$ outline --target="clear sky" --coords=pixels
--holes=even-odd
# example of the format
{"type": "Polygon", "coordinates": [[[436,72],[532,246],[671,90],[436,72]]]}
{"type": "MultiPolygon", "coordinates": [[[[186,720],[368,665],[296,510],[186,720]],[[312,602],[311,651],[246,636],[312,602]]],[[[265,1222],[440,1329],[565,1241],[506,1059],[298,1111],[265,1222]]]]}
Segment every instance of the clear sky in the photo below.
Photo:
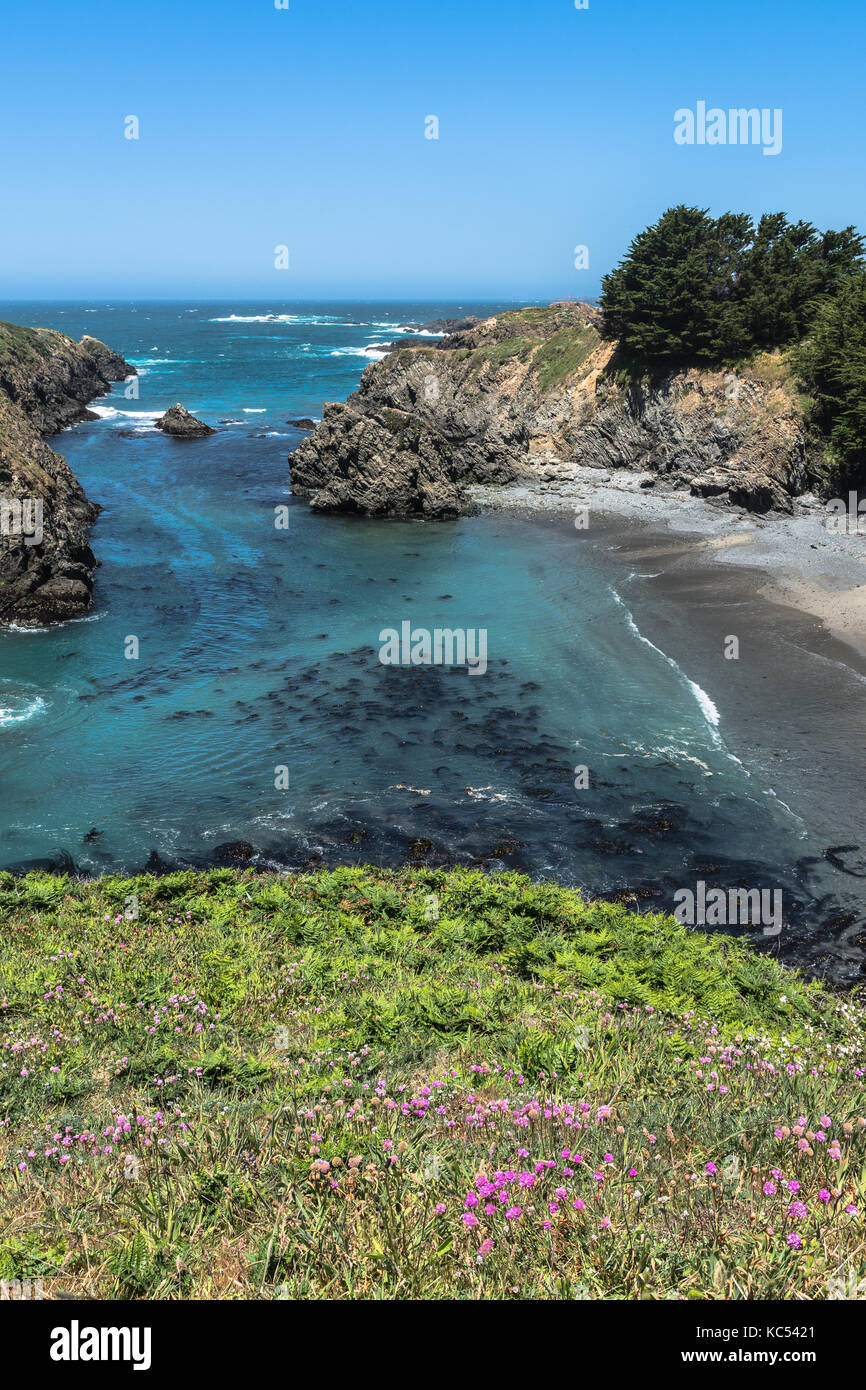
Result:
{"type": "Polygon", "coordinates": [[[269,0],[41,0],[4,8],[0,31],[4,59],[0,98],[0,297],[42,297],[513,298],[593,295],[634,234],[677,201],[753,213],[780,209],[823,226],[866,225],[864,210],[864,65],[866,14],[861,0],[726,0],[591,0],[583,11],[570,0],[290,0],[286,10],[269,0]],[[676,145],[673,113],[703,101],[709,106],[783,109],[783,151],[768,157],[758,145],[676,145]],[[275,270],[275,246],[289,246],[290,269],[275,270]],[[574,269],[574,246],[589,247],[589,269],[574,269]],[[439,140],[425,139],[425,117],[439,117],[439,140]],[[124,138],[127,116],[140,120],[139,140],[124,138]]]}

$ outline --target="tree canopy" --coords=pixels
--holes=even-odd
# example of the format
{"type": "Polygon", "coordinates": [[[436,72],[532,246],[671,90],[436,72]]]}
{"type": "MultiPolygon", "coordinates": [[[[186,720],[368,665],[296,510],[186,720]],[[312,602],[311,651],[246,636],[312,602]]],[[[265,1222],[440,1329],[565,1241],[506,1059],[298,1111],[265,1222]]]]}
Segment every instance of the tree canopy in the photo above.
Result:
{"type": "Polygon", "coordinates": [[[618,337],[629,354],[647,365],[719,364],[740,359],[750,353],[796,343],[809,331],[820,310],[863,266],[864,239],[852,227],[821,233],[809,222],[791,223],[783,212],[764,214],[756,225],[748,214],[727,213],[713,219],[707,210],[683,205],[672,208],[634,239],[624,259],[603,280],[601,301],[608,335],[618,337]]]}

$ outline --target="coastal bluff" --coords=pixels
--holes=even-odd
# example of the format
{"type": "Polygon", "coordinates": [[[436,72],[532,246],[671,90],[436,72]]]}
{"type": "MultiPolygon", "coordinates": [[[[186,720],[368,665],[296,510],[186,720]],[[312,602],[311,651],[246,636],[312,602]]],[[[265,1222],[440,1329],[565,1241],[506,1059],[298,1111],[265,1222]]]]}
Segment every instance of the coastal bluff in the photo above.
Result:
{"type": "Polygon", "coordinates": [[[0,321],[0,623],[32,627],[65,620],[84,614],[92,604],[93,573],[98,563],[88,543],[88,532],[100,509],[88,499],[63,457],[46,443],[46,438],[78,420],[97,418],[85,408],[90,401],[108,392],[111,383],[135,374],[135,368],[99,340],[85,335],[78,343],[60,332],[42,328],[27,328],[0,321]]]}
{"type": "Polygon", "coordinates": [[[774,510],[790,513],[795,496],[824,490],[826,469],[821,442],[809,432],[792,368],[783,352],[762,353],[737,369],[688,368],[659,378],[637,372],[626,360],[618,342],[604,337],[601,311],[594,305],[568,301],[503,313],[445,337],[437,344],[400,345],[364,371],[359,388],[344,404],[326,403],[322,421],[290,458],[292,490],[318,511],[446,519],[475,509],[465,485],[525,484],[555,478],[567,481],[577,469],[626,469],[649,475],[643,485],[661,484],[758,513],[774,510]]]}

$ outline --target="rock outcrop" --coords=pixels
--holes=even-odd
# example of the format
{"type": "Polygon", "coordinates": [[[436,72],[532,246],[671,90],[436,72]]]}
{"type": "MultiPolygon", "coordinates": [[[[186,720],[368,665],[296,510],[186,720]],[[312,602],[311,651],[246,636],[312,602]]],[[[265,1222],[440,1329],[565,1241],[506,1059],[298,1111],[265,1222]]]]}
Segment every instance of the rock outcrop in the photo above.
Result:
{"type": "Polygon", "coordinates": [[[324,512],[355,512],[368,516],[419,516],[437,520],[453,517],[468,509],[466,499],[456,485],[457,465],[449,443],[419,416],[387,409],[369,416],[346,405],[331,403],[325,406],[322,422],[295,453],[292,477],[293,491],[311,496],[314,509],[324,512]]]}
{"type": "Polygon", "coordinates": [[[214,429],[202,421],[193,416],[182,404],[176,403],[159,419],[155,423],[155,427],[174,437],[186,439],[203,437],[215,433],[214,429]]]}
{"type": "Polygon", "coordinates": [[[471,508],[463,484],[506,484],[570,473],[575,466],[651,473],[674,487],[757,511],[791,510],[793,497],[810,489],[820,490],[823,464],[820,448],[811,447],[791,372],[782,353],[765,354],[736,373],[693,369],[655,381],[627,369],[615,343],[601,337],[601,314],[596,306],[566,302],[505,313],[452,334],[435,345],[416,343],[396,350],[364,371],[358,391],[341,406],[326,405],[322,423],[292,456],[292,488],[316,509],[356,511],[369,515],[450,516],[471,508]]]}
{"type": "Polygon", "coordinates": [[[111,383],[135,374],[135,369],[99,340],[85,336],[79,345],[62,333],[0,323],[0,622],[35,627],[78,616],[91,606],[95,560],[87,534],[100,509],[88,499],[63,458],[44,439],[77,420],[95,418],[86,408],[87,402],[106,393],[111,383]]]}

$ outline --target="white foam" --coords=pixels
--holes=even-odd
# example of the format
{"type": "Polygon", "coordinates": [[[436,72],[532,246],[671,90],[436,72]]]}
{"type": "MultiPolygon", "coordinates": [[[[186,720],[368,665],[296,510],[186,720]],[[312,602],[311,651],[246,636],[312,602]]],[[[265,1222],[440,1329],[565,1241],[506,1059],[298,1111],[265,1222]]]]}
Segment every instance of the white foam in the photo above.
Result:
{"type": "Polygon", "coordinates": [[[370,327],[386,329],[392,332],[408,335],[421,337],[434,338],[438,339],[446,336],[444,333],[421,329],[415,326],[389,323],[384,323],[374,322],[370,327]]]}
{"type": "Polygon", "coordinates": [[[697,702],[706,720],[714,731],[718,728],[720,717],[718,709],[708,694],[685,674],[674,659],[666,654],[641,633],[634,620],[630,611],[614,588],[610,589],[615,600],[624,610],[629,628],[638,639],[654,651],[686,682],[697,702]]]}
{"type": "Polygon", "coordinates": [[[332,349],[330,353],[331,357],[354,356],[359,356],[371,360],[380,360],[386,356],[386,353],[369,348],[355,347],[342,348],[332,349]]]}
{"type": "MultiPolygon", "coordinates": [[[[20,703],[8,705],[0,702],[0,728],[24,722],[45,710],[45,702],[40,696],[21,704],[20,703]]],[[[10,698],[6,696],[0,696],[0,701],[10,698]]]]}
{"type": "Polygon", "coordinates": [[[338,316],[320,315],[301,315],[268,313],[263,315],[238,315],[234,314],[209,320],[209,322],[224,323],[259,323],[328,324],[332,323],[341,324],[347,322],[338,316]]]}
{"type": "Polygon", "coordinates": [[[244,413],[266,413],[266,408],[242,408],[244,413]]]}
{"type": "Polygon", "coordinates": [[[109,419],[126,418],[154,421],[160,418],[165,412],[160,410],[152,411],[124,411],[108,406],[94,406],[88,407],[102,419],[111,420],[109,419]]]}

